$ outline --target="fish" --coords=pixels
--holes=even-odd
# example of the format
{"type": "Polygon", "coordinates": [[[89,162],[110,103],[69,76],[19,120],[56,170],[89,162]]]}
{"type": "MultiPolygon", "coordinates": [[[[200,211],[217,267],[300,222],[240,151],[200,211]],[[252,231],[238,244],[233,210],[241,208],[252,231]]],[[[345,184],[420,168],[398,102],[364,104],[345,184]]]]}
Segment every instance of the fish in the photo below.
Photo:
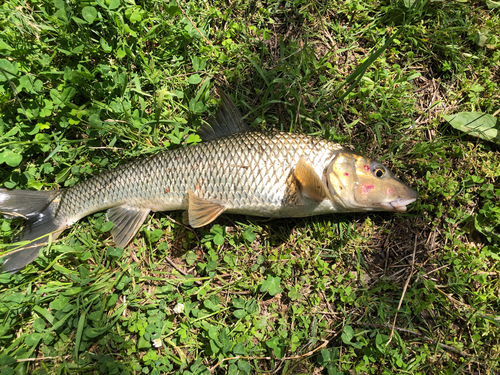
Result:
{"type": "Polygon", "coordinates": [[[36,259],[41,248],[57,238],[63,232],[83,217],[107,209],[106,218],[113,223],[111,234],[117,247],[124,248],[136,234],[150,212],[183,210],[183,221],[192,227],[197,228],[210,224],[223,213],[278,218],[349,212],[378,211],[402,212],[417,199],[417,192],[405,184],[381,163],[354,152],[337,143],[308,135],[275,131],[269,132],[251,131],[231,98],[220,89],[221,104],[217,113],[197,131],[203,141],[197,144],[161,152],[153,156],[133,161],[92,177],[69,188],[47,191],[14,190],[0,189],[0,212],[7,215],[24,217],[26,224],[17,240],[29,242],[3,255],[1,271],[15,273],[36,259]]]}

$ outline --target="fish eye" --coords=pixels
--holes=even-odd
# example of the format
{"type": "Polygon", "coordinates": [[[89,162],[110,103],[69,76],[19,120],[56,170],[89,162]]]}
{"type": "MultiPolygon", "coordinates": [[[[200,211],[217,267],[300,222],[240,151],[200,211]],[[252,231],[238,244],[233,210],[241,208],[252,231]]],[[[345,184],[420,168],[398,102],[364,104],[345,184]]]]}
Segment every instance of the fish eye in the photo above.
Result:
{"type": "Polygon", "coordinates": [[[377,165],[372,168],[372,170],[373,174],[378,178],[382,178],[386,173],[386,171],[384,167],[380,165],[377,165]]]}

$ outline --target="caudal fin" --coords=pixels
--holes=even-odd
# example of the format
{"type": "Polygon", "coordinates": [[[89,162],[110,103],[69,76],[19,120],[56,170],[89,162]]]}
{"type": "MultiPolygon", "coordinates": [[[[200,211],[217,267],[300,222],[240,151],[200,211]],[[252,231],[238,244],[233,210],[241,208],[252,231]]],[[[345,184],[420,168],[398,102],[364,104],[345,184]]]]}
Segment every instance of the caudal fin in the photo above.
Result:
{"type": "Polygon", "coordinates": [[[4,255],[0,271],[5,272],[15,273],[34,260],[38,255],[41,248],[48,243],[49,239],[48,234],[52,233],[52,239],[54,239],[64,230],[64,226],[56,220],[55,214],[59,205],[59,196],[62,190],[54,191],[44,191],[10,190],[0,189],[0,212],[7,215],[24,217],[28,222],[17,241],[31,241],[29,243],[4,255]]]}

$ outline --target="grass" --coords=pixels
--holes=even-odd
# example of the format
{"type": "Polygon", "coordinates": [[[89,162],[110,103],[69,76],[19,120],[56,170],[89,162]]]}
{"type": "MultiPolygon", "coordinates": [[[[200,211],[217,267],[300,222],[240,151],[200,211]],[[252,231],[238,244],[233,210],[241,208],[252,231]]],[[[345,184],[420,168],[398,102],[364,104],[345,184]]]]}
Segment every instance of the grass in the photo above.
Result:
{"type": "MultiPolygon", "coordinates": [[[[205,228],[193,230],[180,225],[180,212],[151,214],[132,244],[123,250],[115,248],[103,213],[92,215],[73,226],[18,275],[0,275],[0,374],[28,373],[33,374],[98,373],[109,374],[263,374],[498,373],[500,359],[500,275],[499,145],[466,135],[450,126],[441,116],[467,112],[482,112],[498,117],[500,104],[500,19],[497,2],[327,1],[204,2],[99,0],[95,2],[11,0],[0,6],[0,170],[2,187],[42,190],[67,187],[135,158],[200,141],[195,130],[217,108],[214,85],[229,92],[254,129],[301,132],[336,141],[383,161],[419,191],[419,198],[407,214],[355,214],[272,221],[226,215],[205,228]]],[[[23,226],[19,220],[1,220],[4,251],[23,226]]]]}

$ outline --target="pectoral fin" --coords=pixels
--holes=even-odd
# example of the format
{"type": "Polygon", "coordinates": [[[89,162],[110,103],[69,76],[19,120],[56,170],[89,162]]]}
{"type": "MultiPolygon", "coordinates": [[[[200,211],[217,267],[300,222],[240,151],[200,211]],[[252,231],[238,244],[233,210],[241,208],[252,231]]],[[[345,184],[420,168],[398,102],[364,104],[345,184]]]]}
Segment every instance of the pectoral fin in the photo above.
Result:
{"type": "Polygon", "coordinates": [[[187,210],[182,212],[182,223],[185,225],[189,225],[189,211],[187,210]]]}
{"type": "Polygon", "coordinates": [[[150,211],[148,208],[139,208],[125,205],[114,207],[109,209],[106,214],[107,220],[111,221],[114,225],[111,231],[115,243],[117,247],[125,247],[132,238],[138,231],[141,225],[142,225],[150,211]]]}
{"type": "Polygon", "coordinates": [[[300,185],[300,188],[303,194],[304,194],[310,198],[319,202],[323,201],[325,199],[332,199],[330,194],[321,179],[316,172],[313,167],[309,164],[302,158],[300,158],[295,168],[295,176],[300,185]]]}
{"type": "Polygon", "coordinates": [[[208,224],[217,218],[221,214],[226,210],[226,207],[221,204],[208,201],[198,197],[189,189],[189,202],[188,215],[189,223],[193,228],[197,228],[208,224]]]}

